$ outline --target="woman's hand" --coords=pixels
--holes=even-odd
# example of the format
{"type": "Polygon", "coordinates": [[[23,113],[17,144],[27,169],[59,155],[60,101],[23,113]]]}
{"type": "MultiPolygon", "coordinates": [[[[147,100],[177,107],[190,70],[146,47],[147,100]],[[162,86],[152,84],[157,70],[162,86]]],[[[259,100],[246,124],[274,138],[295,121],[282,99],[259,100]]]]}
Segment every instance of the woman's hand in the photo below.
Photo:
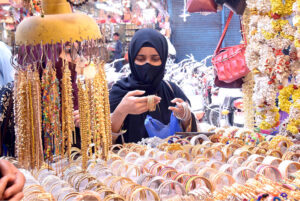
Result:
{"type": "Polygon", "coordinates": [[[23,197],[23,192],[22,192],[25,182],[25,178],[23,174],[12,164],[6,160],[0,160],[0,171],[2,178],[1,176],[0,183],[0,200],[4,200],[17,201],[21,200],[23,197]]]}
{"type": "Polygon", "coordinates": [[[74,121],[76,127],[80,127],[80,117],[79,110],[75,110],[73,113],[74,121]]]}
{"type": "Polygon", "coordinates": [[[185,114],[184,108],[182,103],[184,103],[184,101],[180,98],[176,98],[172,100],[171,103],[175,103],[177,107],[173,107],[171,106],[170,105],[169,110],[173,111],[174,115],[178,117],[183,118],[184,116],[184,112],[185,114]]]}
{"type": "MultiPolygon", "coordinates": [[[[136,90],[135,91],[131,91],[126,94],[120,103],[118,107],[118,110],[122,113],[127,115],[130,114],[134,114],[136,115],[141,114],[148,111],[148,97],[145,96],[141,97],[137,97],[135,96],[140,96],[144,94],[145,92],[146,91],[136,90]]],[[[156,105],[160,102],[161,98],[157,96],[154,96],[154,104],[156,105]]]]}
{"type": "Polygon", "coordinates": [[[169,107],[169,110],[173,111],[174,115],[179,119],[181,120],[182,125],[185,131],[186,130],[188,129],[191,122],[191,113],[188,107],[185,107],[184,104],[188,104],[182,100],[183,99],[177,98],[176,98],[171,101],[171,102],[176,104],[177,107],[169,107]]]}

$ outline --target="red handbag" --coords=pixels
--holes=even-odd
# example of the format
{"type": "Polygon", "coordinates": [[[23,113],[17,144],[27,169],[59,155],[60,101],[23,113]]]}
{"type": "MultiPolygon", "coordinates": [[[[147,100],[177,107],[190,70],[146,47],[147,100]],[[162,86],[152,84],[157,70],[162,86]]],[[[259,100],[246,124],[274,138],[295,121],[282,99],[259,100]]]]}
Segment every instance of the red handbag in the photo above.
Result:
{"type": "Polygon", "coordinates": [[[187,3],[187,11],[191,13],[198,12],[217,12],[217,5],[215,1],[216,0],[188,0],[187,3]]]}
{"type": "Polygon", "coordinates": [[[244,56],[246,48],[246,39],[244,36],[245,44],[242,44],[230,47],[222,48],[220,48],[226,34],[228,27],[233,15],[233,12],[231,11],[228,17],[226,24],[219,42],[215,51],[212,59],[212,63],[214,66],[216,70],[217,74],[219,80],[228,83],[230,83],[236,80],[245,76],[250,72],[246,64],[245,56],[244,56]]]}

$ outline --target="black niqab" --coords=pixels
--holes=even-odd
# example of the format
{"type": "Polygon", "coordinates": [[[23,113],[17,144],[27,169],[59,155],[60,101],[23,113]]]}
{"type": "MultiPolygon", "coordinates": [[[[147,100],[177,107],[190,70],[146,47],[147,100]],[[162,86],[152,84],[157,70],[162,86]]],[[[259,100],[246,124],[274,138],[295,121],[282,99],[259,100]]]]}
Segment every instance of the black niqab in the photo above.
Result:
{"type": "MultiPolygon", "coordinates": [[[[144,121],[147,115],[148,114],[154,118],[165,124],[169,123],[171,112],[168,108],[170,106],[175,106],[171,102],[175,97],[183,99],[184,101],[188,101],[188,99],[177,85],[170,82],[170,86],[163,80],[168,53],[168,44],[164,36],[157,31],[152,29],[142,29],[135,33],[131,41],[128,53],[128,55],[131,73],[128,77],[117,82],[112,88],[109,95],[111,112],[113,112],[122,100],[125,95],[130,91],[137,90],[142,90],[146,92],[144,95],[150,95],[154,94],[162,98],[155,112],[148,112],[138,115],[128,115],[124,121],[122,129],[127,130],[127,131],[124,135],[125,142],[138,142],[143,138],[147,138],[148,135],[144,125],[144,121]],[[139,71],[136,70],[137,66],[134,61],[138,53],[142,47],[150,47],[148,46],[155,48],[161,58],[162,64],[155,80],[150,84],[145,83],[139,79],[139,71]]],[[[119,138],[117,142],[120,142],[119,138]]]]}

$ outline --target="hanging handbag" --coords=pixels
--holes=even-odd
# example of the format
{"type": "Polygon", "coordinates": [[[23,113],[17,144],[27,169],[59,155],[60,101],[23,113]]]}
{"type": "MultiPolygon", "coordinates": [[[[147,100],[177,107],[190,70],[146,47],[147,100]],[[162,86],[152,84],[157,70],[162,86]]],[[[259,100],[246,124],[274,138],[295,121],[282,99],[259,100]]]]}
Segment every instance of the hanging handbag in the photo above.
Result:
{"type": "Polygon", "coordinates": [[[216,0],[188,0],[187,3],[187,11],[191,13],[198,12],[217,12],[217,5],[215,1],[216,0]]]}
{"type": "Polygon", "coordinates": [[[214,66],[216,70],[217,74],[219,80],[228,83],[230,83],[239,79],[245,76],[250,72],[246,64],[245,56],[244,56],[246,48],[246,38],[244,37],[245,41],[245,44],[242,44],[230,47],[222,48],[220,48],[226,34],[228,27],[233,15],[233,11],[231,11],[228,17],[226,24],[219,42],[215,51],[212,59],[212,63],[214,66]]]}
{"type": "Polygon", "coordinates": [[[246,0],[215,0],[217,4],[224,5],[230,9],[234,12],[239,15],[243,15],[245,9],[247,5],[246,2],[246,0]]]}

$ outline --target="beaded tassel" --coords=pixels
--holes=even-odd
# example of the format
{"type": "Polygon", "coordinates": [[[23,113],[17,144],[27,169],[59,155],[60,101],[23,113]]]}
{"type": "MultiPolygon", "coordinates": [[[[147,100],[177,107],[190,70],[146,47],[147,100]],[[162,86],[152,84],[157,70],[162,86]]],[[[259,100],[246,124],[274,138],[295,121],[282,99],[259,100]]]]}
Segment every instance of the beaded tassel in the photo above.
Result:
{"type": "Polygon", "coordinates": [[[61,136],[60,130],[61,130],[59,113],[60,109],[60,104],[59,87],[58,80],[56,76],[56,73],[51,66],[50,61],[47,66],[44,70],[42,79],[43,97],[43,104],[42,102],[43,108],[43,121],[44,143],[45,149],[44,151],[46,159],[53,160],[53,154],[59,155],[60,146],[59,145],[60,136],[61,136]]]}

